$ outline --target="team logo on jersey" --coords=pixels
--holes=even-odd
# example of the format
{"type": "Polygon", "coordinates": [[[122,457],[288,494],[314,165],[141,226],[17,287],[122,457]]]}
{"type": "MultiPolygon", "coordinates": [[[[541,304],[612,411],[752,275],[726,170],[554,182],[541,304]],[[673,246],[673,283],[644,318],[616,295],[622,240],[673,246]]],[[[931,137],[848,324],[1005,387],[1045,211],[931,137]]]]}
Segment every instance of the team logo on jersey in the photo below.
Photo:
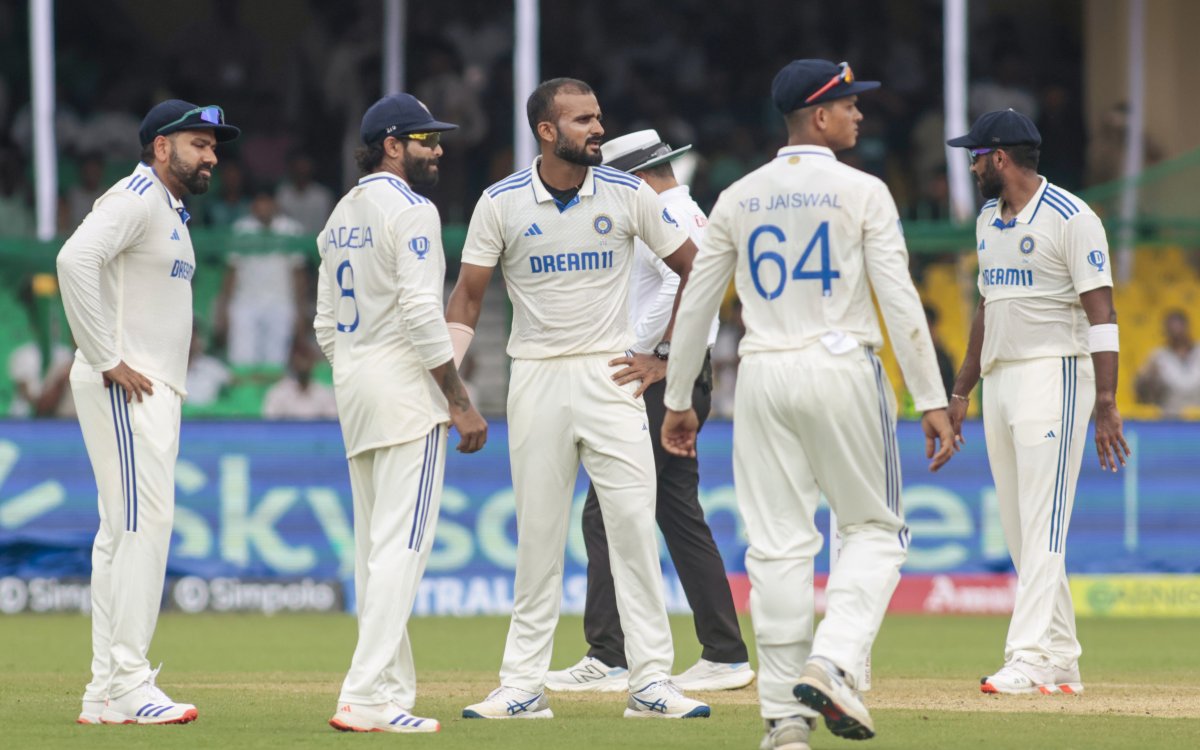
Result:
{"type": "Polygon", "coordinates": [[[985,240],[981,239],[978,246],[977,250],[980,252],[984,251],[986,249],[985,240]]]}
{"type": "Polygon", "coordinates": [[[1032,236],[1027,235],[1022,237],[1019,244],[1020,253],[1027,255],[1031,254],[1035,248],[1035,243],[1032,236]]]}
{"type": "Polygon", "coordinates": [[[606,215],[602,214],[595,217],[593,225],[596,232],[601,235],[606,235],[612,231],[613,225],[612,219],[606,215]]]}
{"type": "Polygon", "coordinates": [[[430,248],[430,243],[428,238],[424,236],[419,236],[411,239],[408,244],[411,251],[416,254],[419,260],[424,260],[430,248]]]}
{"type": "Polygon", "coordinates": [[[1087,256],[1088,263],[1094,267],[1099,272],[1105,271],[1106,256],[1101,250],[1092,250],[1087,256]]]}
{"type": "Polygon", "coordinates": [[[662,213],[662,217],[665,222],[675,226],[676,228],[680,228],[678,222],[671,216],[666,208],[664,208],[662,213]]]}

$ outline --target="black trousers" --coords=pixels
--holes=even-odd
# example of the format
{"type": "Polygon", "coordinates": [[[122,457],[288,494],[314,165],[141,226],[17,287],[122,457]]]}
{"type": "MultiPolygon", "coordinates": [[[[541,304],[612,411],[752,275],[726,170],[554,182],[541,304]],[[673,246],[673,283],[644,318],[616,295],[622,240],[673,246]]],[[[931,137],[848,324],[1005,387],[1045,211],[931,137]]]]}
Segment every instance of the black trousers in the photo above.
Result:
{"type": "MultiPolygon", "coordinates": [[[[747,662],[748,654],[740,630],[724,565],[698,499],[698,461],[694,458],[683,458],[667,453],[661,443],[661,429],[666,410],[664,404],[665,380],[651,385],[643,394],[652,441],[657,475],[657,498],[656,517],[694,617],[697,636],[703,647],[702,658],[719,663],[747,662]]],[[[588,583],[584,621],[585,636],[590,646],[588,654],[611,666],[628,667],[609,560],[609,549],[601,510],[594,486],[589,489],[583,512],[583,532],[588,558],[588,583]]],[[[706,356],[703,370],[693,389],[693,404],[702,426],[711,409],[711,360],[706,356]]]]}

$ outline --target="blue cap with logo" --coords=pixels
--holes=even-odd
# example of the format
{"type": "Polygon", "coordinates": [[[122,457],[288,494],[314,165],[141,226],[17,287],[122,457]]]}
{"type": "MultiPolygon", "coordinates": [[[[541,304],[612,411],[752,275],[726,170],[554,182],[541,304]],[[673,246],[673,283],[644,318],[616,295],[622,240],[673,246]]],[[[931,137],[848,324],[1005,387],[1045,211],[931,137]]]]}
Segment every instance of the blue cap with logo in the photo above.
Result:
{"type": "Polygon", "coordinates": [[[968,134],[947,140],[947,144],[952,147],[981,148],[1021,145],[1040,146],[1042,140],[1039,132],[1032,120],[1025,115],[1010,108],[986,113],[980,116],[971,127],[968,134]]]}
{"type": "Polygon", "coordinates": [[[446,131],[456,129],[457,125],[435,120],[426,106],[415,97],[406,93],[387,95],[374,103],[363,116],[360,131],[360,135],[364,143],[369,144],[382,140],[388,136],[397,137],[411,133],[446,131]]]}
{"type": "Polygon", "coordinates": [[[829,101],[854,95],[881,86],[879,81],[859,81],[855,79],[852,69],[846,61],[839,64],[819,59],[801,59],[790,62],[779,71],[773,81],[771,90],[773,101],[781,113],[785,115],[795,110],[829,101]]]}
{"type": "Polygon", "coordinates": [[[223,109],[216,105],[199,106],[183,100],[170,99],[157,104],[151,108],[144,118],[139,129],[140,143],[145,146],[152,142],[159,135],[165,136],[178,131],[208,129],[213,130],[218,143],[236,139],[240,134],[240,129],[226,123],[223,109]]]}

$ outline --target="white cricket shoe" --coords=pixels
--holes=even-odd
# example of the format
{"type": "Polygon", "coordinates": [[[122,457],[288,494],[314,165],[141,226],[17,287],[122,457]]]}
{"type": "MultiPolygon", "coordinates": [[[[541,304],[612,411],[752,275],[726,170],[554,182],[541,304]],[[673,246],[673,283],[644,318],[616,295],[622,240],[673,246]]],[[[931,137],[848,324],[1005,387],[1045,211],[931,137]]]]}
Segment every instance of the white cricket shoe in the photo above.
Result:
{"type": "Polygon", "coordinates": [[[808,741],[811,732],[815,727],[816,720],[797,716],[793,716],[780,719],[764,720],[765,732],[763,739],[760,744],[760,750],[811,750],[808,741]]]}
{"type": "Polygon", "coordinates": [[[76,720],[76,724],[98,724],[102,723],[100,717],[105,707],[105,701],[90,701],[86,699],[82,701],[82,710],[76,720]]]}
{"type": "Polygon", "coordinates": [[[1077,662],[1069,668],[1054,667],[1054,683],[1060,693],[1070,695],[1076,695],[1084,693],[1084,686],[1081,679],[1077,662]]]}
{"type": "Polygon", "coordinates": [[[624,714],[624,718],[708,718],[712,711],[706,703],[689,698],[669,679],[651,683],[639,691],[631,692],[624,714]]]}
{"type": "Polygon", "coordinates": [[[622,667],[611,667],[600,660],[590,656],[586,656],[577,663],[566,669],[547,672],[546,688],[554,691],[579,692],[587,691],[602,692],[623,692],[629,689],[627,669],[622,667]]]}
{"type": "Polygon", "coordinates": [[[330,726],[340,731],[365,732],[420,733],[440,732],[441,724],[435,719],[414,716],[411,712],[394,702],[377,705],[343,704],[329,721],[330,726]]]}
{"type": "Polygon", "coordinates": [[[468,706],[463,710],[462,717],[469,719],[551,719],[553,714],[543,692],[534,693],[513,687],[501,686],[491,692],[484,701],[468,706]]]}
{"type": "Polygon", "coordinates": [[[714,662],[701,658],[697,663],[679,675],[672,677],[672,681],[683,691],[717,691],[739,689],[754,682],[755,674],[748,662],[730,663],[714,662]]]}
{"type": "Polygon", "coordinates": [[[989,694],[1029,694],[1038,693],[1049,695],[1059,692],[1055,679],[1054,671],[1046,667],[1042,667],[1015,659],[992,675],[981,678],[981,692],[989,694]]]}
{"type": "Polygon", "coordinates": [[[199,717],[195,705],[174,702],[154,683],[161,668],[161,664],[157,669],[153,670],[148,679],[136,688],[118,697],[110,697],[100,715],[100,722],[107,724],[184,724],[194,721],[199,717]]]}
{"type": "Polygon", "coordinates": [[[842,738],[864,740],[874,737],[873,722],[858,692],[846,682],[844,673],[825,659],[819,657],[808,660],[802,672],[799,682],[793,689],[793,694],[800,703],[817,712],[824,718],[827,728],[834,734],[842,738]]]}

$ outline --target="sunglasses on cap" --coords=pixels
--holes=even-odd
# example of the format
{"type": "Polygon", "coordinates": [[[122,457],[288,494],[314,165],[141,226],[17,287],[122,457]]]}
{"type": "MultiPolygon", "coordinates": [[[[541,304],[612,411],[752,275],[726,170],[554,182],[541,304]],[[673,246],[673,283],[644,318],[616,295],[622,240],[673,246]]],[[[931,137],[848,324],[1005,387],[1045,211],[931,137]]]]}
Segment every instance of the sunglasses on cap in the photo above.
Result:
{"type": "Polygon", "coordinates": [[[805,104],[809,104],[823,95],[840,83],[848,84],[854,82],[854,74],[848,62],[842,61],[839,66],[839,72],[820,88],[804,100],[805,104]]]}
{"type": "Polygon", "coordinates": [[[972,164],[973,166],[979,157],[989,154],[997,149],[991,148],[977,148],[968,150],[971,165],[972,164]]]}
{"type": "Polygon", "coordinates": [[[214,105],[206,105],[189,110],[177,119],[158,128],[156,132],[161,134],[165,130],[172,128],[186,121],[194,115],[199,114],[199,118],[202,122],[206,122],[215,125],[221,125],[225,124],[225,118],[223,110],[220,106],[214,105]]]}
{"type": "Polygon", "coordinates": [[[428,148],[433,149],[439,147],[441,134],[440,132],[434,131],[435,132],[409,133],[399,136],[402,138],[416,141],[428,148]]]}

